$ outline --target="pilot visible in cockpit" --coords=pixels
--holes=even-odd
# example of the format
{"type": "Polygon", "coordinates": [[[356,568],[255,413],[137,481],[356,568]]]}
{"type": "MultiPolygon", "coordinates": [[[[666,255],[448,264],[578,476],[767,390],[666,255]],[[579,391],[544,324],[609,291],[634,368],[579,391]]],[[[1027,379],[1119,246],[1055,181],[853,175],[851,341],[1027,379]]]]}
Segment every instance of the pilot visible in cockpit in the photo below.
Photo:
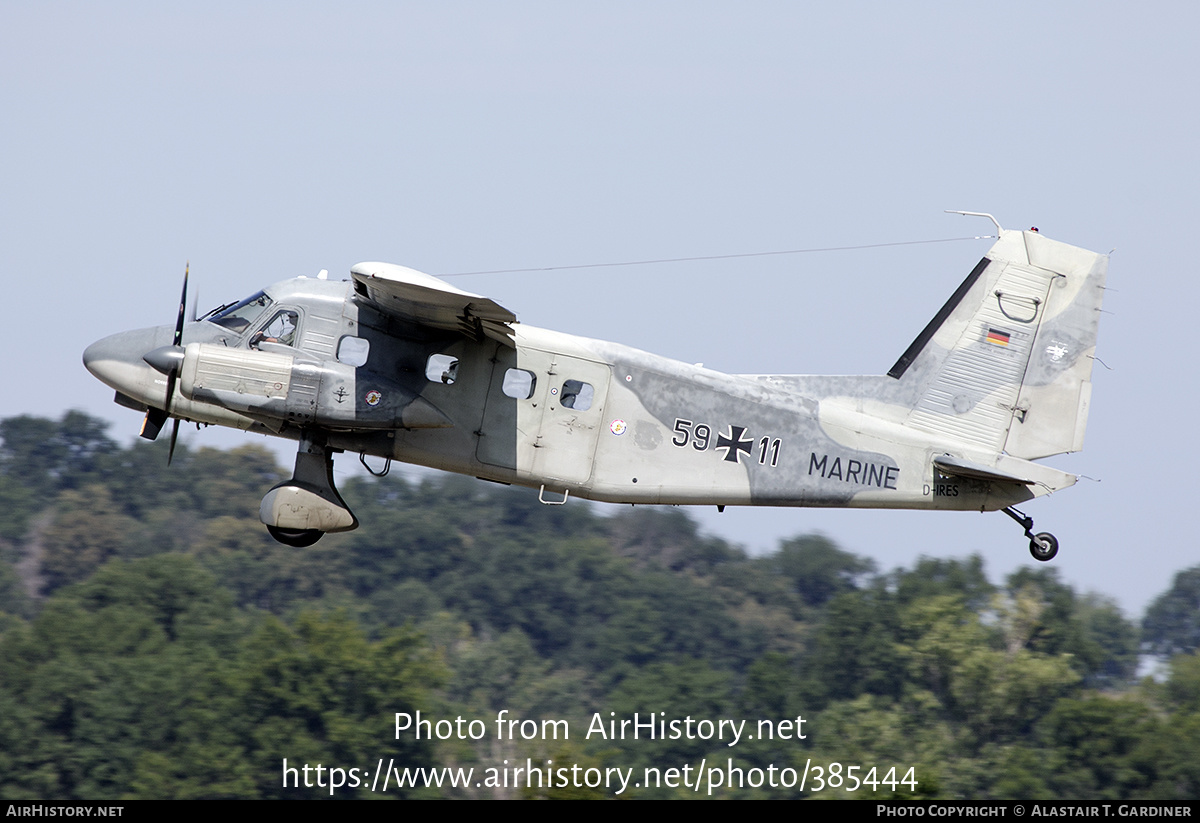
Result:
{"type": "Polygon", "coordinates": [[[298,322],[298,314],[294,311],[280,311],[263,328],[256,332],[252,336],[249,344],[251,348],[258,348],[261,342],[276,343],[288,346],[294,345],[296,330],[298,322]]]}

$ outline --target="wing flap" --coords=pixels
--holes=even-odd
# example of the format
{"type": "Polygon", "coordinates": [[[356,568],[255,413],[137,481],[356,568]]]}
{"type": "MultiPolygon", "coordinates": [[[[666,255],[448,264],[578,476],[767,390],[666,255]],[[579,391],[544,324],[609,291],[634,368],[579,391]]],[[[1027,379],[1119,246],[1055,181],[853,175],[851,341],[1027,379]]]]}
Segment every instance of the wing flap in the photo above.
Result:
{"type": "Polygon", "coordinates": [[[512,324],[518,322],[514,313],[488,298],[461,290],[433,276],[399,265],[377,262],[366,262],[355,265],[351,270],[356,293],[385,313],[432,328],[455,331],[477,341],[489,338],[514,346],[512,324]]]}

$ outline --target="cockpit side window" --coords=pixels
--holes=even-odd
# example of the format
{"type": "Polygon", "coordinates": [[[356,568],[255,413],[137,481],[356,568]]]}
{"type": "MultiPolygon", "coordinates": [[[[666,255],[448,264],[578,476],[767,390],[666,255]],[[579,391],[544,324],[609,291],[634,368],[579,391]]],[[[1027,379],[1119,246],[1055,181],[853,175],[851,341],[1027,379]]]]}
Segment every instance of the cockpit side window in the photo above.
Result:
{"type": "Polygon", "coordinates": [[[255,294],[235,304],[217,309],[204,319],[226,328],[239,335],[245,332],[265,311],[272,301],[260,290],[255,294]]]}
{"type": "Polygon", "coordinates": [[[251,337],[250,346],[255,349],[262,342],[278,343],[284,345],[291,346],[295,345],[296,333],[299,317],[297,311],[283,310],[276,313],[267,324],[260,329],[251,337]]]}

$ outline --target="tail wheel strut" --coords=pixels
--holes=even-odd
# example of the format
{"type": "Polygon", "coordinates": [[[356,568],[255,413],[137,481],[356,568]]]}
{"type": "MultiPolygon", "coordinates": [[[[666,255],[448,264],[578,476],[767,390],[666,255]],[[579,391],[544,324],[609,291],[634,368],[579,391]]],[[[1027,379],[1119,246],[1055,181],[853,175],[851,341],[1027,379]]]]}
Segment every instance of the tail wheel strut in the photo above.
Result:
{"type": "Polygon", "coordinates": [[[1030,540],[1029,549],[1033,558],[1044,563],[1054,558],[1058,551],[1058,539],[1050,532],[1032,533],[1033,519],[1011,506],[1001,510],[1023,527],[1025,536],[1030,540]]]}

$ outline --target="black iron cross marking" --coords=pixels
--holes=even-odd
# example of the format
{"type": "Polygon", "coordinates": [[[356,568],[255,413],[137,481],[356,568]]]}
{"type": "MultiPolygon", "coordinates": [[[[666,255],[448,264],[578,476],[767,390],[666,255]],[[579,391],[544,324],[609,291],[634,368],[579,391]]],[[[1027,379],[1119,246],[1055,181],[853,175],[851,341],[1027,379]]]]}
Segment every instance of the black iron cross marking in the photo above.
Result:
{"type": "Polygon", "coordinates": [[[753,443],[752,439],[743,440],[742,438],[746,431],[744,427],[730,425],[730,435],[719,434],[715,449],[726,449],[725,461],[738,463],[740,466],[740,455],[743,451],[750,456],[753,443]]]}

